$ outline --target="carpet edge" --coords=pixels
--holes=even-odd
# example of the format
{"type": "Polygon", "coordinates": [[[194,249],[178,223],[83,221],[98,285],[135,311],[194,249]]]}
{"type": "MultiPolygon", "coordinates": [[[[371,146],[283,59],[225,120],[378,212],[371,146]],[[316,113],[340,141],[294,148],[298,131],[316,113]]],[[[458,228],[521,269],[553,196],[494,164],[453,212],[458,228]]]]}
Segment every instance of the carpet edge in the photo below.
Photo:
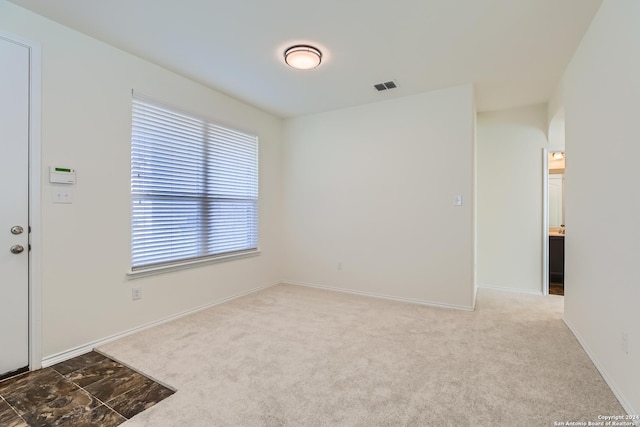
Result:
{"type": "MultiPolygon", "coordinates": [[[[602,366],[595,354],[592,352],[574,326],[563,315],[563,321],[577,340],[592,362],[621,405],[628,415],[635,415],[639,413],[625,398],[618,388],[616,383],[609,377],[606,371],[602,366]]],[[[637,420],[633,421],[635,426],[640,426],[640,422],[637,420]]]]}

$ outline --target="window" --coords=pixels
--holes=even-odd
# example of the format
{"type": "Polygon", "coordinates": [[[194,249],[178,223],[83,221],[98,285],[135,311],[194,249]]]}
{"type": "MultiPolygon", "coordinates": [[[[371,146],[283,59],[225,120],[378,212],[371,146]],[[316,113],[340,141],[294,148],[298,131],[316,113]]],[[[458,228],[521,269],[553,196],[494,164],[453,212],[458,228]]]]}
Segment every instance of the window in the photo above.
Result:
{"type": "Polygon", "coordinates": [[[136,95],[133,99],[132,119],[131,180],[132,212],[132,271],[183,264],[201,260],[257,251],[258,239],[258,144],[257,137],[238,132],[174,110],[136,95]]]}

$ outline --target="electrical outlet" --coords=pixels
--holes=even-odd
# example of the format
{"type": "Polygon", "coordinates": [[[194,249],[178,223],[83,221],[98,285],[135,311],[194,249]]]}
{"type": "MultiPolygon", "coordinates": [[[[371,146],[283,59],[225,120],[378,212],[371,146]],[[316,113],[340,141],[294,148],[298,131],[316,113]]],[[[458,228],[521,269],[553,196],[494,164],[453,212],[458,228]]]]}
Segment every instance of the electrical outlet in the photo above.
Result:
{"type": "Polygon", "coordinates": [[[343,270],[343,264],[342,262],[338,262],[337,266],[337,270],[343,270]]]}
{"type": "Polygon", "coordinates": [[[139,287],[135,287],[137,288],[132,288],[132,300],[138,300],[142,298],[142,289],[139,287]]]}
{"type": "Polygon", "coordinates": [[[624,353],[628,355],[629,351],[628,350],[628,333],[626,332],[622,332],[621,337],[621,348],[624,353]]]}

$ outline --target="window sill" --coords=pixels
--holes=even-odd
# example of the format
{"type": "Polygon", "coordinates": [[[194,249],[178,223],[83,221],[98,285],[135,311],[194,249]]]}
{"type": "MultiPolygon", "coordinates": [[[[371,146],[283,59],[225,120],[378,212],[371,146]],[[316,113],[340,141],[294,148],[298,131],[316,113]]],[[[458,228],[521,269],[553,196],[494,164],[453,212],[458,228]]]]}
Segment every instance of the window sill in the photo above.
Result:
{"type": "Polygon", "coordinates": [[[259,250],[252,251],[199,259],[169,265],[146,268],[135,270],[136,271],[130,270],[126,275],[129,280],[176,271],[188,269],[210,264],[214,264],[234,260],[258,256],[262,252],[259,250]]]}

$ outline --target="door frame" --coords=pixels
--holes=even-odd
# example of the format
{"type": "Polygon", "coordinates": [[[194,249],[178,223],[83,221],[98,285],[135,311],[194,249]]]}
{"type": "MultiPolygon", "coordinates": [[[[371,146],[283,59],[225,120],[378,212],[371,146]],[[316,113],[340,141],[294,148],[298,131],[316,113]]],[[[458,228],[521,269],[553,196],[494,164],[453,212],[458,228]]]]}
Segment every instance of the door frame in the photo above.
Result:
{"type": "Polygon", "coordinates": [[[28,218],[30,230],[29,234],[28,287],[29,294],[28,309],[28,322],[29,370],[35,370],[42,367],[41,326],[41,215],[41,98],[42,87],[41,48],[40,43],[0,30],[0,37],[29,49],[29,145],[28,163],[29,173],[28,218]]]}
{"type": "Polygon", "coordinates": [[[542,237],[542,295],[549,295],[549,230],[548,226],[549,222],[548,207],[548,194],[549,166],[548,162],[549,150],[546,148],[542,148],[542,165],[543,169],[542,174],[543,179],[542,186],[542,237]]]}

